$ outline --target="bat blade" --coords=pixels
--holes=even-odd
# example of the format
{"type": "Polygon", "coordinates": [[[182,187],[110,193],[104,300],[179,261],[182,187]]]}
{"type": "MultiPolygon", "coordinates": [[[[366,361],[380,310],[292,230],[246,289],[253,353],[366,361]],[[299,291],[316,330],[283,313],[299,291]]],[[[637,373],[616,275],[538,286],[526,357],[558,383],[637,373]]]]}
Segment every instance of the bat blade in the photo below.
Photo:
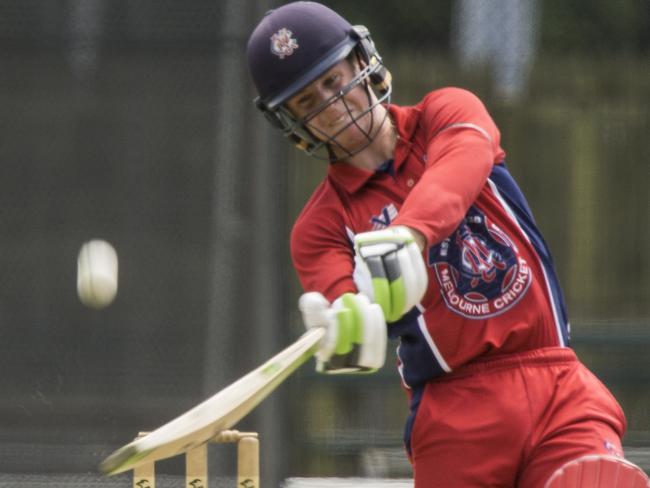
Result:
{"type": "Polygon", "coordinates": [[[295,342],[257,368],[188,411],[148,434],[120,448],[106,458],[100,465],[100,471],[108,475],[118,474],[143,464],[172,457],[183,453],[192,448],[207,442],[223,430],[229,429],[250,412],[292,373],[315,353],[319,342],[325,334],[325,329],[309,329],[295,342]]]}

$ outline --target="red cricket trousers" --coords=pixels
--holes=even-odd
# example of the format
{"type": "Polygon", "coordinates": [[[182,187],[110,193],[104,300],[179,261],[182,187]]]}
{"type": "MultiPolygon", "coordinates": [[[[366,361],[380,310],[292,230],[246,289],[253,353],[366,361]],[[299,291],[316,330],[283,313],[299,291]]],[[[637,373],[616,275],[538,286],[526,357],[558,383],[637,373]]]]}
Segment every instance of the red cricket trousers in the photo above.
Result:
{"type": "Polygon", "coordinates": [[[542,488],[554,471],[566,462],[587,454],[610,454],[622,456],[621,439],[626,427],[625,417],[618,403],[607,389],[576,357],[572,350],[565,348],[544,348],[518,354],[507,355],[476,361],[426,385],[415,419],[411,436],[411,457],[415,478],[415,488],[542,488]]]}

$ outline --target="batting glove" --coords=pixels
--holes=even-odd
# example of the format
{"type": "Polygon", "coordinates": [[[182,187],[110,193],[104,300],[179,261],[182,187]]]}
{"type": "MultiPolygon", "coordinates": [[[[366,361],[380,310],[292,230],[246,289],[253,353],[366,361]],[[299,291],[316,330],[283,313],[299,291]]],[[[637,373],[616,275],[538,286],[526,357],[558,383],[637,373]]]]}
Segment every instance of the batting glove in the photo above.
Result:
{"type": "Polygon", "coordinates": [[[362,290],[370,297],[371,301],[380,305],[388,323],[395,322],[419,303],[426,291],[428,283],[427,271],[422,255],[411,231],[406,226],[395,226],[380,230],[356,234],[354,241],[357,265],[355,282],[371,283],[362,290]]]}
{"type": "Polygon", "coordinates": [[[324,327],[326,332],[316,356],[318,372],[331,374],[341,373],[373,372],[383,366],[386,354],[387,334],[386,324],[381,308],[362,294],[345,293],[331,304],[323,295],[317,292],[307,292],[300,297],[299,306],[306,328],[324,327]]]}

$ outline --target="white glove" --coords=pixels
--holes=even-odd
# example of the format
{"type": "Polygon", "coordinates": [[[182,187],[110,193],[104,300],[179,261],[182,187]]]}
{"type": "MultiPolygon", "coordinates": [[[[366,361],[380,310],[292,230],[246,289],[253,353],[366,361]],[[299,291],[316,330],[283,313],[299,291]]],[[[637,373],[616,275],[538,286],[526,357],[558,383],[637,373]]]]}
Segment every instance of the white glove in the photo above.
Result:
{"type": "Polygon", "coordinates": [[[387,329],[381,308],[362,294],[345,293],[331,304],[323,295],[317,292],[307,292],[300,297],[299,306],[306,328],[321,327],[327,328],[316,356],[318,372],[333,373],[372,372],[383,366],[386,354],[387,329]]]}
{"type": "Polygon", "coordinates": [[[420,302],[426,291],[428,284],[427,270],[422,255],[411,231],[406,226],[394,226],[380,230],[356,234],[354,241],[357,265],[359,269],[355,270],[357,284],[365,283],[363,288],[373,302],[380,305],[388,323],[395,322],[420,302]],[[366,284],[371,283],[370,291],[366,284]]]}

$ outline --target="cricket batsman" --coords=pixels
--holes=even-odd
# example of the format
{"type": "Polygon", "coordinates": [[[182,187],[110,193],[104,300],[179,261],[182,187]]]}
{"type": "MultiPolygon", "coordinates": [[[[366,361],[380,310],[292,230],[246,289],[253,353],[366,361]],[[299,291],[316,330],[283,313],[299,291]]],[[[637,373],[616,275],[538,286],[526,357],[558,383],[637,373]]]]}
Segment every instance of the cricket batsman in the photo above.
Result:
{"type": "Polygon", "coordinates": [[[459,88],[440,88],[427,93],[414,107],[391,104],[391,77],[366,28],[352,25],[331,9],[314,2],[293,2],[266,13],[250,37],[247,49],[249,68],[259,95],[255,103],[264,116],[300,149],[327,162],[329,171],[298,217],[291,234],[291,256],[305,293],[298,302],[306,327],[324,327],[328,331],[317,355],[317,368],[322,373],[367,372],[380,368],[385,360],[387,337],[399,338],[398,369],[410,406],[403,439],[412,465],[416,488],[537,487],[648,487],[644,472],[624,459],[621,440],[626,428],[624,413],[610,392],[576,357],[569,345],[569,321],[550,253],[521,190],[508,171],[499,131],[482,102],[474,94],[459,88]]]}

